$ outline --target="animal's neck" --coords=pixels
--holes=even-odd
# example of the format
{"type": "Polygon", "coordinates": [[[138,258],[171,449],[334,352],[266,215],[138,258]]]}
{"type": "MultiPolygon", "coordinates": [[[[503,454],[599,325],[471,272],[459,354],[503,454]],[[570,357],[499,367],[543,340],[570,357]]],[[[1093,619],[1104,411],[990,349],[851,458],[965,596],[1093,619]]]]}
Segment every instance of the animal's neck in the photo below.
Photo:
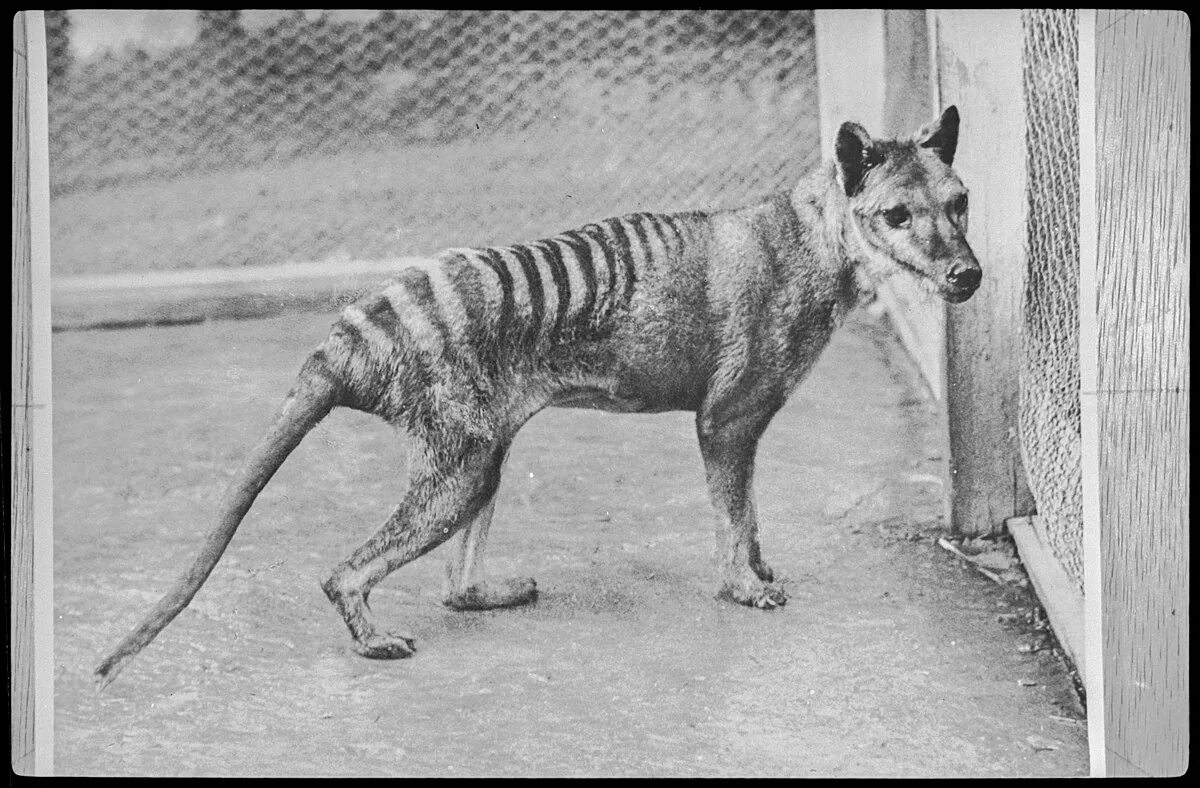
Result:
{"type": "Polygon", "coordinates": [[[858,304],[866,294],[873,292],[873,284],[862,279],[857,250],[859,246],[853,237],[853,226],[849,211],[849,203],[837,180],[834,162],[825,162],[797,184],[791,195],[793,209],[815,230],[812,240],[819,264],[838,282],[839,311],[845,313],[858,304]]]}

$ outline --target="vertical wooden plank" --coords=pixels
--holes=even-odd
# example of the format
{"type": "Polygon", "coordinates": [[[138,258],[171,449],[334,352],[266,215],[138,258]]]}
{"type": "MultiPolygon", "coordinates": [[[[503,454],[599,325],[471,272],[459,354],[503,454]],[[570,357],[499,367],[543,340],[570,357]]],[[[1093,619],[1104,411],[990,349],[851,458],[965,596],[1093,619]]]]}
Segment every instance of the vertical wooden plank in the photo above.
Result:
{"type": "Polygon", "coordinates": [[[1006,518],[1032,513],[1033,505],[1021,461],[1017,439],[1020,300],[1024,283],[1025,160],[1021,62],[1022,32],[1019,10],[970,11],[937,10],[936,15],[937,88],[943,106],[957,105],[962,119],[955,166],[972,193],[969,239],[984,269],[983,286],[969,302],[946,310],[946,368],[951,480],[950,519],[955,532],[971,535],[999,532],[1006,518]]]}
{"type": "Polygon", "coordinates": [[[34,698],[35,702],[34,769],[39,776],[53,775],[54,725],[53,525],[51,329],[50,316],[50,223],[47,52],[43,11],[26,11],[27,109],[29,144],[30,304],[31,322],[31,443],[33,459],[33,558],[34,698]]]}
{"type": "Polygon", "coordinates": [[[1189,762],[1189,531],[1188,527],[1190,272],[1190,22],[1183,12],[1100,11],[1096,22],[1098,255],[1097,306],[1100,533],[1107,773],[1111,775],[1179,775],[1189,762]]]}
{"type": "Polygon", "coordinates": [[[10,652],[13,768],[23,774],[52,774],[54,708],[53,699],[51,403],[49,297],[49,200],[45,40],[42,11],[26,11],[14,16],[13,236],[13,402],[10,471],[14,489],[10,500],[11,578],[10,652]]]}
{"type": "Polygon", "coordinates": [[[1097,252],[1098,230],[1096,176],[1098,161],[1096,139],[1096,9],[1078,10],[1079,138],[1080,161],[1079,184],[1079,332],[1081,483],[1084,561],[1084,635],[1085,663],[1093,667],[1084,677],[1086,694],[1100,711],[1087,715],[1090,776],[1101,777],[1106,774],[1105,729],[1103,707],[1105,693],[1102,612],[1102,555],[1100,533],[1098,385],[1097,276],[1097,252]]]}
{"type": "Polygon", "coordinates": [[[883,12],[884,36],[884,71],[885,75],[883,132],[890,136],[907,136],[931,121],[936,113],[934,108],[927,18],[925,9],[888,9],[883,12]]]}
{"type": "Polygon", "coordinates": [[[28,139],[27,108],[27,68],[25,15],[17,12],[13,18],[12,236],[12,288],[11,335],[12,385],[9,458],[11,484],[10,509],[11,578],[10,619],[10,667],[11,761],[14,772],[24,775],[34,774],[34,735],[35,723],[33,661],[33,560],[32,477],[29,404],[31,389],[31,311],[28,139]]]}
{"type": "MultiPolygon", "coordinates": [[[[937,113],[934,108],[927,12],[923,9],[888,9],[883,12],[884,36],[884,105],[881,134],[891,137],[906,137],[933,120],[937,113]]],[[[904,345],[916,362],[930,390],[937,399],[945,397],[945,303],[929,295],[908,279],[895,277],[879,288],[879,297],[904,345]]]]}

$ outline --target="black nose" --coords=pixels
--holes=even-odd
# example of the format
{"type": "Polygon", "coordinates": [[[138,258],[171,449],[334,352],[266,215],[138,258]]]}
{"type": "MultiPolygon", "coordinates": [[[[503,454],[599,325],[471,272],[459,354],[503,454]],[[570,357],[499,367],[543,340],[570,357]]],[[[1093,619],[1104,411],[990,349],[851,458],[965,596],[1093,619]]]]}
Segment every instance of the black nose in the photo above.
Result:
{"type": "Polygon", "coordinates": [[[956,263],[946,272],[946,279],[948,283],[956,287],[966,289],[972,289],[978,286],[982,277],[982,272],[978,265],[963,263],[956,263]]]}

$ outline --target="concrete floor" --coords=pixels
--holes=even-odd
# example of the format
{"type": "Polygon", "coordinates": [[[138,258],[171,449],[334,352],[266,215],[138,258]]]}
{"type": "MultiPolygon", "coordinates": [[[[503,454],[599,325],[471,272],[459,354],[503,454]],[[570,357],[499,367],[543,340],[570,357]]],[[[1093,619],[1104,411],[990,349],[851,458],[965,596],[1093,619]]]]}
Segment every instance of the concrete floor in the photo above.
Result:
{"type": "Polygon", "coordinates": [[[392,575],[371,598],[377,616],[417,635],[419,651],[413,660],[374,663],[352,654],[344,627],[316,585],[322,572],[353,549],[387,516],[403,489],[403,443],[384,425],[355,412],[335,412],[277,473],[196,601],[102,694],[93,690],[89,671],[190,561],[234,466],[269,421],[306,352],[322,338],[332,318],[308,316],[125,331],[60,333],[54,336],[56,770],[75,775],[942,776],[1086,775],[1086,731],[1067,672],[1053,652],[1025,649],[1038,634],[1018,624],[1036,606],[1026,590],[997,586],[935,545],[945,526],[938,413],[888,329],[864,313],[843,328],[811,376],[776,419],[761,445],[756,482],[765,558],[788,582],[790,603],[771,613],[715,601],[711,517],[690,415],[625,416],[564,410],[541,413],[522,433],[510,455],[491,538],[489,564],[496,575],[533,575],[542,594],[536,606],[504,611],[456,614],[440,606],[441,550],[392,575]]]}

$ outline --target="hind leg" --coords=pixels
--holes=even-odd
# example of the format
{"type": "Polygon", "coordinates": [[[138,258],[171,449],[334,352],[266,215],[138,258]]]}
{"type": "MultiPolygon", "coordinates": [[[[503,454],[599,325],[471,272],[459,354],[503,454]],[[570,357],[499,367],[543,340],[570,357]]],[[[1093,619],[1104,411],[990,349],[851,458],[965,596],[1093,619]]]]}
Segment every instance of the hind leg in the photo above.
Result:
{"type": "Polygon", "coordinates": [[[321,586],[346,623],[358,653],[369,658],[392,659],[412,656],[415,646],[414,638],[407,634],[382,631],[375,625],[368,603],[370,591],[388,574],[440,545],[489,507],[498,484],[504,449],[495,445],[444,452],[440,458],[428,450],[417,454],[411,468],[409,489],[403,501],[382,528],[348,558],[334,568],[321,586]]]}
{"type": "Polygon", "coordinates": [[[452,547],[453,551],[446,563],[446,579],[443,601],[446,606],[456,610],[480,610],[518,606],[534,602],[537,597],[536,582],[531,578],[512,578],[498,583],[480,579],[483,574],[483,552],[494,509],[495,501],[494,496],[462,531],[461,540],[452,547]]]}

